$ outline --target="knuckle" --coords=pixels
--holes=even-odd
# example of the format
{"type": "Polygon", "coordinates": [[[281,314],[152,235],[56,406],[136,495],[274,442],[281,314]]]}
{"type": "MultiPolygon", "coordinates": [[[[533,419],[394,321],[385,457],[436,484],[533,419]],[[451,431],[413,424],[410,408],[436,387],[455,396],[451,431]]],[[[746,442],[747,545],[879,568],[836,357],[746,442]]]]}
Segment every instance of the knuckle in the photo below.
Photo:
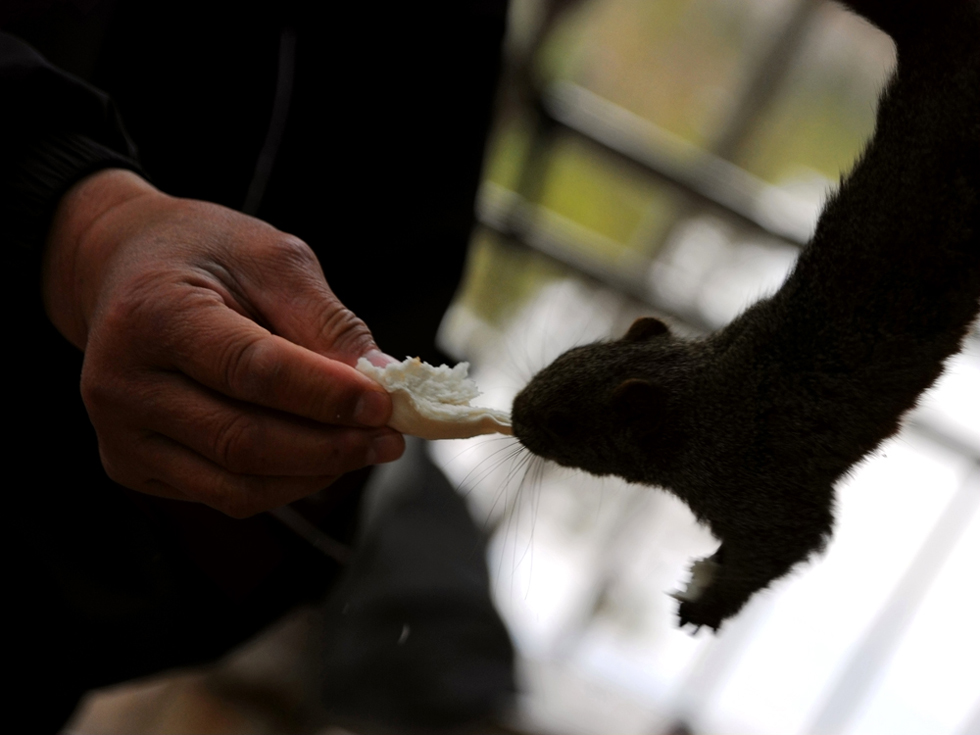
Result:
{"type": "Polygon", "coordinates": [[[80,384],[80,394],[87,411],[94,424],[98,426],[98,417],[104,407],[112,401],[112,392],[109,382],[92,378],[91,371],[83,369],[80,384]]]}
{"type": "Polygon", "coordinates": [[[131,290],[127,288],[118,293],[100,308],[98,316],[99,321],[105,332],[111,334],[124,334],[132,330],[134,324],[142,320],[146,300],[135,297],[131,290]]]}
{"type": "Polygon", "coordinates": [[[106,360],[88,351],[84,359],[79,385],[80,395],[89,413],[109,410],[111,406],[124,402],[126,393],[140,389],[139,381],[133,381],[132,376],[126,369],[110,360],[106,360]]]}
{"type": "Polygon", "coordinates": [[[288,267],[293,267],[306,273],[312,266],[319,270],[319,262],[311,248],[304,241],[297,237],[284,233],[280,233],[277,242],[275,257],[279,262],[288,267]]]}
{"type": "Polygon", "coordinates": [[[133,430],[134,422],[142,426],[157,400],[158,387],[151,376],[138,374],[131,370],[109,365],[93,365],[86,355],[79,386],[81,399],[91,422],[101,442],[109,440],[117,441],[133,430]]]}
{"type": "Polygon", "coordinates": [[[354,357],[362,354],[374,345],[373,337],[367,325],[351,311],[334,299],[324,304],[319,311],[317,321],[319,333],[332,345],[333,352],[354,357]]]}
{"type": "Polygon", "coordinates": [[[98,331],[103,338],[111,340],[113,344],[137,345],[142,349],[151,349],[171,341],[174,325],[167,310],[159,308],[162,299],[166,293],[159,282],[164,279],[160,272],[152,269],[132,277],[118,289],[99,307],[97,315],[98,331]]]}
{"type": "Polygon", "coordinates": [[[253,401],[264,402],[271,396],[283,369],[282,359],[269,339],[252,337],[246,341],[237,340],[228,344],[224,352],[222,372],[226,383],[234,394],[253,401]]]}
{"type": "Polygon", "coordinates": [[[263,430],[260,424],[248,415],[237,413],[216,427],[211,440],[211,450],[214,460],[229,471],[236,473],[253,473],[262,465],[263,430]]]}
{"type": "Polygon", "coordinates": [[[256,245],[255,256],[257,262],[279,274],[289,274],[291,278],[300,277],[307,278],[309,273],[321,273],[320,264],[315,254],[308,244],[301,239],[290,234],[278,231],[273,231],[272,236],[261,240],[256,245]]]}

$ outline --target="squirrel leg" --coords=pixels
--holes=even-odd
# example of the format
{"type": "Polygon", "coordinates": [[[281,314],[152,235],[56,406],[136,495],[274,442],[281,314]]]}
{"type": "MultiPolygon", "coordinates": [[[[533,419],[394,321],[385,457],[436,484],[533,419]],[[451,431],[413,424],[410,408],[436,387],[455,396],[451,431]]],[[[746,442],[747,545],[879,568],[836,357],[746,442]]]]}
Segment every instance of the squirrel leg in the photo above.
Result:
{"type": "Polygon", "coordinates": [[[696,561],[692,567],[692,579],[686,590],[674,595],[680,602],[678,613],[680,625],[707,626],[717,631],[725,620],[739,612],[751,596],[785,574],[795,565],[823,546],[825,533],[803,532],[795,528],[782,534],[772,529],[762,532],[727,536],[715,554],[709,558],[696,561]]]}

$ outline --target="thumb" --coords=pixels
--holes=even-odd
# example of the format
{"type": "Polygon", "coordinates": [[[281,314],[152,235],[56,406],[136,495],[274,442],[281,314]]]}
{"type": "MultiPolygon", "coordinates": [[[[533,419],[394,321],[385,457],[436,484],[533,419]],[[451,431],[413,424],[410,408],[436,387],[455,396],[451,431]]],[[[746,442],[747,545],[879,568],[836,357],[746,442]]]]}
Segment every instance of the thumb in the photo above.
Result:
{"type": "Polygon", "coordinates": [[[376,344],[368,326],[339,300],[328,285],[319,262],[309,247],[303,241],[280,232],[281,242],[277,256],[270,259],[269,266],[256,269],[254,287],[249,299],[258,309],[270,330],[288,340],[324,356],[353,366],[360,357],[367,357],[372,363],[382,365],[393,359],[383,354],[376,344]]]}

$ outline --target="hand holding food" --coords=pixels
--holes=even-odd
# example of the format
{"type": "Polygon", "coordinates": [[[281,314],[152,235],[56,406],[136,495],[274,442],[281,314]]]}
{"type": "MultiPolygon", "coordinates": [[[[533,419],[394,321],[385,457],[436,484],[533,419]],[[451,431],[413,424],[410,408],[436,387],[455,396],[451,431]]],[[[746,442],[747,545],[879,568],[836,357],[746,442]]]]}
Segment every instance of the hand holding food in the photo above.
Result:
{"type": "Polygon", "coordinates": [[[368,327],[340,303],[327,284],[316,257],[304,242],[255,219],[211,203],[169,197],[129,171],[106,170],[81,180],[61,199],[47,243],[43,289],[48,316],[63,334],[85,352],[81,389],[108,475],[121,484],[146,493],[202,502],[237,518],[272,508],[321,490],[340,475],[366,465],[394,460],[404,451],[404,437],[385,427],[392,410],[388,394],[352,367],[362,355],[381,359],[368,327]]]}

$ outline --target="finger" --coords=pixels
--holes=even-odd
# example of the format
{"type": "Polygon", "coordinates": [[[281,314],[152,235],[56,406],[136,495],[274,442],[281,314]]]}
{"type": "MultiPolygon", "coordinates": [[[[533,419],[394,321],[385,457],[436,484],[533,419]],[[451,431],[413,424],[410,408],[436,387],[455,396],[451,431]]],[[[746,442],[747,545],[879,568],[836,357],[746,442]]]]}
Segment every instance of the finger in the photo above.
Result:
{"type": "Polygon", "coordinates": [[[232,517],[243,518],[292,502],[317,492],[330,485],[337,477],[332,475],[305,477],[260,476],[232,473],[177,442],[158,434],[146,434],[127,453],[128,460],[108,463],[106,469],[115,481],[140,492],[203,503],[232,517]]]}
{"type": "Polygon", "coordinates": [[[274,236],[254,245],[252,255],[258,266],[243,271],[239,281],[248,302],[254,304],[275,333],[313,351],[351,365],[355,364],[358,358],[378,349],[367,325],[343,305],[329,287],[320,264],[312,250],[302,240],[274,229],[274,236]]]}
{"type": "Polygon", "coordinates": [[[391,399],[382,387],[346,364],[326,357],[271,333],[262,327],[211,299],[203,299],[198,308],[186,310],[187,316],[158,348],[172,367],[213,390],[239,400],[311,419],[326,424],[379,427],[387,424],[391,413],[391,399]]]}
{"type": "Polygon", "coordinates": [[[400,362],[401,361],[379,350],[371,350],[362,356],[376,367],[385,368],[387,365],[400,362]]]}
{"type": "Polygon", "coordinates": [[[168,437],[202,455],[219,466],[236,474],[298,476],[339,475],[368,465],[393,461],[404,452],[404,437],[391,429],[367,429],[331,426],[227,398],[193,382],[183,375],[162,373],[158,375],[152,390],[143,390],[139,417],[133,417],[145,428],[168,437]]]}

